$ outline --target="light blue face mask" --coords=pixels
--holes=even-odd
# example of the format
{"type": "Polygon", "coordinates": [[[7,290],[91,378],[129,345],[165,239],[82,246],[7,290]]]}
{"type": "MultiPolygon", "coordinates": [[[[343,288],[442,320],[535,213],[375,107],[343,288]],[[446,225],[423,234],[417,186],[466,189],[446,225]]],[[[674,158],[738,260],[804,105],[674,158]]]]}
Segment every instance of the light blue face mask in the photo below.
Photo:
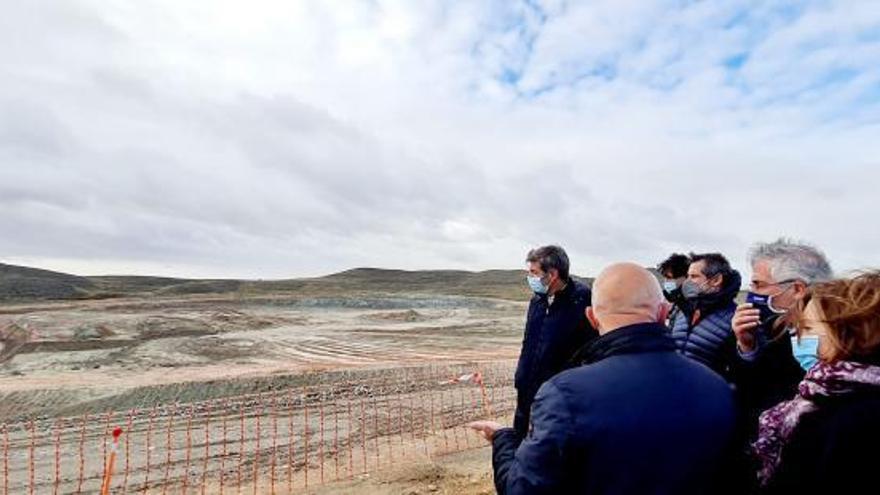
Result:
{"type": "Polygon", "coordinates": [[[542,278],[529,274],[527,277],[528,284],[532,291],[538,294],[546,294],[550,288],[542,282],[542,278]]]}
{"type": "Polygon", "coordinates": [[[793,356],[804,370],[808,370],[814,366],[818,361],[818,355],[819,337],[814,335],[813,336],[793,337],[791,339],[793,356]]]}
{"type": "Polygon", "coordinates": [[[664,289],[667,293],[671,293],[673,292],[678,288],[678,284],[673,280],[667,280],[663,282],[663,291],[664,289]]]}

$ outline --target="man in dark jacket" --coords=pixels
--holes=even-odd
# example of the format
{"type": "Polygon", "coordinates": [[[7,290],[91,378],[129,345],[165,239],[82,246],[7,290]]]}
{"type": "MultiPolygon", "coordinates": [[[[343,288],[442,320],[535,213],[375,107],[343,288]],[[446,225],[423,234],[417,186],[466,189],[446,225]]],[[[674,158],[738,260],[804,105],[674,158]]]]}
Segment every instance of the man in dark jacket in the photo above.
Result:
{"type": "Polygon", "coordinates": [[[741,287],[741,278],[739,273],[732,269],[727,259],[719,253],[692,254],[687,279],[681,287],[686,300],[672,324],[672,336],[680,353],[708,367],[725,377],[729,376],[729,369],[736,356],[736,340],[730,323],[736,307],[735,299],[741,287]]]}
{"type": "Polygon", "coordinates": [[[669,310],[656,279],[646,269],[627,263],[608,266],[594,282],[594,301],[587,315],[601,336],[589,344],[584,365],[561,373],[542,386],[533,404],[532,429],[523,441],[513,430],[485,420],[469,425],[492,442],[496,489],[501,494],[675,494],[679,495],[721,493],[736,489],[725,474],[733,459],[735,411],[731,390],[717,374],[675,352],[674,344],[662,323],[669,310]]]}
{"type": "Polygon", "coordinates": [[[750,435],[755,433],[759,413],[795,395],[798,385],[805,375],[805,371],[792,356],[791,331],[784,315],[806,296],[811,285],[832,279],[833,273],[826,256],[815,247],[802,242],[784,239],[771,242],[756,243],[751,248],[748,256],[752,271],[749,301],[738,306],[732,320],[732,327],[737,339],[737,358],[733,364],[731,378],[736,387],[750,435]]]}
{"type": "Polygon", "coordinates": [[[590,304],[591,292],[585,285],[572,279],[569,273],[569,260],[565,251],[559,246],[545,246],[530,251],[526,259],[528,270],[527,280],[534,294],[529,305],[522,347],[514,381],[517,392],[517,406],[514,418],[514,429],[523,437],[528,429],[530,408],[539,387],[547,380],[566,368],[575,352],[596,335],[585,317],[585,309],[590,304]]]}

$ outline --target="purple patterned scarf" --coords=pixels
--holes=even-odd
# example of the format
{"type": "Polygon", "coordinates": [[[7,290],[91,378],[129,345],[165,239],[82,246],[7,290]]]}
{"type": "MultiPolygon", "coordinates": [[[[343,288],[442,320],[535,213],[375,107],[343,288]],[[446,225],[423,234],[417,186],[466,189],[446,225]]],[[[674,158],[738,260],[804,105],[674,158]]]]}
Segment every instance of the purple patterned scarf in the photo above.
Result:
{"type": "Polygon", "coordinates": [[[758,440],[753,444],[754,451],[761,464],[757,478],[763,487],[769,481],[781,461],[781,452],[798,424],[803,414],[816,410],[818,406],[812,401],[816,397],[827,397],[843,395],[863,386],[880,386],[880,366],[873,366],[852,362],[840,361],[833,363],[819,362],[808,371],[803,381],[799,384],[798,393],[793,400],[780,403],[762,413],[759,420],[758,440]]]}

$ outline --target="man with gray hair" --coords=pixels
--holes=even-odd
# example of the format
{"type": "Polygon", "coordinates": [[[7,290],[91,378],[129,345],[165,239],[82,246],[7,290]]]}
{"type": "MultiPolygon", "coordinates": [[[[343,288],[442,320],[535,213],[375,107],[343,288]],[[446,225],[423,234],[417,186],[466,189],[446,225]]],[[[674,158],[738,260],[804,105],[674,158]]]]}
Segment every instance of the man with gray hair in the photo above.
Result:
{"type": "Polygon", "coordinates": [[[799,342],[793,337],[782,316],[806,296],[810,285],[832,279],[832,270],[824,254],[816,248],[806,243],[781,238],[773,242],[754,244],[749,253],[752,275],[747,301],[738,306],[731,322],[736,337],[739,359],[734,371],[734,382],[747,413],[755,419],[760,412],[794,395],[798,385],[813,362],[808,355],[798,356],[799,342]]]}

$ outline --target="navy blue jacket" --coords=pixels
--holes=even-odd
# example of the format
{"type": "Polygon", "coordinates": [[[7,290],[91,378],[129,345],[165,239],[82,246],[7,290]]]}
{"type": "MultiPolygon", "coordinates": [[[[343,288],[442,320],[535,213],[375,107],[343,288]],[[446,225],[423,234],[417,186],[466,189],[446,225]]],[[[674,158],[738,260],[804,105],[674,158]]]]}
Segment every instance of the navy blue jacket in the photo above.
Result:
{"type": "Polygon", "coordinates": [[[597,335],[596,331],[591,327],[585,315],[585,310],[591,301],[591,291],[583,284],[570,279],[564,289],[556,294],[552,304],[548,304],[548,296],[536,294],[530,301],[521,352],[515,374],[514,384],[517,390],[517,407],[514,418],[514,427],[523,437],[528,429],[530,407],[538,390],[544,382],[570,366],[570,361],[576,351],[597,335]]]}
{"type": "Polygon", "coordinates": [[[676,315],[672,323],[671,334],[680,353],[707,366],[727,378],[732,364],[737,358],[735,336],[732,329],[732,318],[736,308],[735,298],[740,288],[741,278],[738,272],[733,271],[725,277],[725,282],[719,293],[704,296],[695,301],[687,301],[676,315]],[[697,310],[699,315],[695,317],[697,310]]]}
{"type": "Polygon", "coordinates": [[[500,494],[674,494],[678,495],[722,493],[733,489],[726,471],[739,440],[735,436],[736,414],[731,389],[717,374],[677,353],[665,325],[648,323],[621,328],[600,337],[588,345],[585,365],[561,373],[543,385],[537,395],[532,412],[532,427],[524,441],[510,428],[499,430],[493,440],[493,460],[496,488],[500,494]]]}

